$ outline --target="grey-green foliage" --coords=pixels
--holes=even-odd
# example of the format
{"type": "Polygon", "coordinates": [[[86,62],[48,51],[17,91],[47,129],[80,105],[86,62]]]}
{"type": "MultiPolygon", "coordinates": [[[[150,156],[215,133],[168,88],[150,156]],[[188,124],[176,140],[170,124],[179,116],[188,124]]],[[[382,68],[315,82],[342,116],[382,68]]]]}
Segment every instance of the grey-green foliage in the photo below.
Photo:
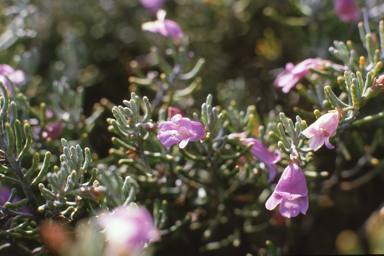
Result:
{"type": "Polygon", "coordinates": [[[130,77],[129,81],[139,86],[143,86],[158,93],[152,103],[156,107],[160,102],[164,102],[168,105],[185,100],[194,95],[202,86],[202,79],[198,76],[205,65],[205,59],[201,58],[196,61],[196,63],[193,63],[188,50],[189,43],[187,37],[183,36],[180,41],[180,46],[176,48],[174,44],[171,44],[172,48],[166,50],[167,57],[164,57],[156,46],[151,47],[151,56],[159,70],[162,72],[158,78],[153,76],[145,76],[140,69],[138,64],[135,60],[130,63],[131,68],[135,71],[135,76],[130,77]],[[171,63],[166,60],[173,58],[171,63]]]}
{"type": "Polygon", "coordinates": [[[29,153],[32,143],[32,137],[30,125],[27,121],[24,121],[23,127],[17,117],[17,104],[9,99],[7,86],[0,82],[0,86],[2,90],[2,95],[0,98],[0,152],[4,161],[0,163],[0,180],[5,183],[11,183],[14,187],[10,196],[5,204],[0,206],[1,214],[5,214],[9,217],[15,217],[12,222],[10,228],[1,232],[3,236],[37,238],[38,234],[36,221],[40,218],[37,214],[38,203],[31,188],[32,184],[36,184],[45,175],[50,159],[50,152],[46,153],[43,163],[39,169],[39,156],[34,154],[32,166],[27,170],[22,167],[23,160],[29,153]],[[20,186],[26,197],[17,202],[13,202],[20,186]],[[19,208],[25,205],[29,207],[29,212],[24,212],[19,208]]]}
{"type": "Polygon", "coordinates": [[[71,219],[73,215],[81,205],[82,201],[81,200],[83,196],[87,196],[94,191],[93,183],[96,179],[97,169],[93,168],[91,177],[85,181],[84,174],[90,169],[91,153],[89,148],[82,149],[79,145],[74,146],[70,146],[66,140],[62,138],[61,142],[63,147],[63,153],[60,157],[61,167],[54,166],[53,171],[47,174],[47,178],[49,186],[47,188],[43,183],[39,183],[39,188],[42,195],[46,200],[45,204],[39,207],[40,212],[44,212],[45,210],[54,211],[52,210],[58,211],[63,215],[67,215],[71,214],[71,219]]]}
{"type": "Polygon", "coordinates": [[[111,167],[108,169],[103,165],[99,164],[97,167],[100,173],[99,178],[101,185],[105,186],[106,190],[104,191],[105,199],[106,204],[105,205],[107,209],[111,207],[112,208],[122,205],[127,205],[132,202],[136,199],[136,195],[139,191],[139,186],[137,182],[131,177],[127,176],[123,179],[116,168],[111,167]]]}

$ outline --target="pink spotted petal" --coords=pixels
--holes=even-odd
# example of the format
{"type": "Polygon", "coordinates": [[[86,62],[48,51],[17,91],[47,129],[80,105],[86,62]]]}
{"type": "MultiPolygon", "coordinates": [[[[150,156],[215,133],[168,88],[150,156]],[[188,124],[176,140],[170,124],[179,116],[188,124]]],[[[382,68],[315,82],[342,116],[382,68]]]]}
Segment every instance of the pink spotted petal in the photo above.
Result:
{"type": "Polygon", "coordinates": [[[328,135],[333,136],[335,133],[337,129],[339,122],[338,114],[336,113],[327,113],[319,118],[315,123],[318,122],[317,125],[322,128],[326,130],[330,134],[328,135]]]}

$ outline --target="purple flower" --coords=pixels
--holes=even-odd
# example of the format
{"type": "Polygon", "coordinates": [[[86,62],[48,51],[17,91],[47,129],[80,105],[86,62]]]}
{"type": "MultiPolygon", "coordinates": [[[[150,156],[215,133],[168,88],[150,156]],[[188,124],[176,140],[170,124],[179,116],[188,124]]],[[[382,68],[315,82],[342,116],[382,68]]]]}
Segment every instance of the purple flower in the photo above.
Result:
{"type": "Polygon", "coordinates": [[[139,1],[144,7],[150,11],[150,12],[155,13],[161,8],[166,1],[167,0],[139,0],[139,1]]]}
{"type": "Polygon", "coordinates": [[[308,207],[308,191],[303,171],[302,171],[295,160],[291,164],[286,167],[274,191],[270,197],[267,201],[265,205],[268,210],[273,210],[280,203],[280,212],[282,216],[289,218],[297,216],[300,212],[306,214],[308,207]]]}
{"type": "Polygon", "coordinates": [[[189,141],[199,141],[205,137],[205,133],[204,126],[200,123],[195,121],[191,121],[191,120],[187,118],[183,118],[180,114],[177,114],[171,118],[171,121],[167,121],[160,123],[159,128],[160,133],[156,136],[165,147],[170,147],[175,144],[179,142],[179,148],[183,149],[187,145],[189,141]]]}
{"type": "Polygon", "coordinates": [[[26,81],[26,77],[23,71],[19,70],[16,70],[16,71],[10,66],[6,64],[1,64],[0,67],[0,82],[3,82],[9,91],[11,90],[11,86],[9,82],[9,79],[12,83],[17,84],[18,84],[26,81]],[[7,78],[8,76],[8,80],[7,78]]]}
{"type": "Polygon", "coordinates": [[[346,23],[353,22],[358,23],[360,19],[360,12],[358,7],[355,1],[353,0],[334,0],[334,6],[336,14],[339,16],[340,20],[341,20],[346,23]]]}
{"type": "Polygon", "coordinates": [[[315,69],[319,68],[319,61],[315,59],[306,59],[295,66],[291,63],[287,63],[286,66],[286,71],[280,74],[276,79],[274,83],[275,87],[281,87],[284,93],[288,93],[292,87],[294,87],[298,82],[298,81],[306,75],[310,73],[309,68],[315,69]]]}
{"type": "Polygon", "coordinates": [[[180,26],[175,22],[171,20],[165,19],[166,13],[164,10],[158,10],[157,15],[157,20],[153,22],[147,22],[142,24],[142,28],[144,31],[148,31],[156,33],[159,33],[166,37],[171,36],[176,40],[179,40],[183,33],[183,32],[180,26]]]}
{"type": "Polygon", "coordinates": [[[309,147],[316,151],[325,143],[326,147],[333,150],[334,146],[329,142],[329,138],[334,135],[337,129],[339,122],[339,118],[340,114],[338,110],[334,112],[328,113],[322,116],[302,132],[304,136],[311,139],[309,143],[309,147]]]}
{"type": "Polygon", "coordinates": [[[268,182],[272,182],[278,173],[278,172],[277,168],[275,164],[281,160],[281,153],[280,151],[276,149],[274,154],[270,153],[269,151],[261,142],[254,138],[248,138],[244,140],[243,144],[247,146],[251,143],[255,143],[254,144],[250,150],[251,153],[258,159],[266,165],[267,170],[269,174],[269,178],[268,182]]]}
{"type": "Polygon", "coordinates": [[[101,227],[106,229],[105,232],[108,243],[106,250],[105,255],[131,255],[142,250],[145,243],[156,241],[161,237],[158,230],[155,226],[151,215],[144,207],[130,206],[119,206],[112,213],[99,218],[98,222],[101,227]]]}

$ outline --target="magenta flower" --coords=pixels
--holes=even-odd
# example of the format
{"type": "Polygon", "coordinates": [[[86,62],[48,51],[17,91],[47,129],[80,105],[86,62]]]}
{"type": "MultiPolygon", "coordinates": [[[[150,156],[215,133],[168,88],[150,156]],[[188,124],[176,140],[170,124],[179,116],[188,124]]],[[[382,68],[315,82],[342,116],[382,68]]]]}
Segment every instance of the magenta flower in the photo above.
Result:
{"type": "Polygon", "coordinates": [[[281,87],[284,93],[288,93],[292,87],[293,87],[298,83],[300,79],[304,77],[305,75],[310,74],[309,68],[316,69],[320,68],[319,67],[319,61],[315,59],[306,59],[295,66],[291,63],[287,63],[286,66],[286,71],[280,74],[276,79],[274,83],[275,87],[281,87]]]}
{"type": "Polygon", "coordinates": [[[171,118],[177,114],[179,114],[183,117],[187,117],[186,116],[182,111],[177,108],[175,108],[170,106],[169,108],[168,106],[168,117],[171,118]]]}
{"type": "Polygon", "coordinates": [[[336,14],[339,16],[340,20],[341,20],[346,23],[353,22],[358,23],[360,19],[360,11],[355,1],[353,0],[334,0],[334,6],[336,14]]]}
{"type": "Polygon", "coordinates": [[[289,218],[297,216],[300,212],[306,214],[308,207],[308,191],[303,171],[301,170],[296,161],[295,161],[288,165],[285,169],[274,191],[270,197],[266,202],[266,208],[269,210],[273,210],[280,203],[280,212],[282,216],[289,218]]]}
{"type": "Polygon", "coordinates": [[[189,141],[198,141],[204,138],[205,136],[204,126],[200,122],[192,121],[187,118],[183,118],[180,114],[176,114],[176,115],[172,117],[171,121],[167,121],[160,123],[159,128],[160,133],[156,136],[165,147],[170,147],[175,144],[179,142],[179,148],[183,149],[187,145],[189,141]]]}
{"type": "Polygon", "coordinates": [[[55,139],[56,139],[60,136],[63,131],[63,127],[64,128],[62,123],[58,121],[56,121],[47,125],[42,133],[42,137],[45,139],[49,138],[48,137],[54,140],[55,139]]]}
{"type": "Polygon", "coordinates": [[[267,170],[269,174],[269,177],[268,182],[272,182],[278,173],[278,172],[277,168],[275,164],[281,160],[281,153],[280,151],[276,149],[274,154],[270,153],[269,151],[261,142],[254,138],[248,138],[244,140],[243,144],[247,146],[251,143],[254,143],[250,151],[254,156],[266,165],[267,170]]]}
{"type": "Polygon", "coordinates": [[[16,71],[10,66],[6,64],[1,64],[0,67],[0,81],[1,83],[2,81],[9,91],[12,89],[9,80],[13,83],[16,84],[18,84],[26,81],[26,76],[23,71],[19,70],[16,70],[16,71]],[[8,76],[8,80],[7,78],[8,76]]]}
{"type": "Polygon", "coordinates": [[[316,151],[325,143],[326,147],[333,150],[334,146],[329,142],[329,138],[334,135],[337,129],[339,122],[339,115],[340,117],[339,111],[336,110],[335,112],[328,113],[322,116],[302,132],[303,135],[307,138],[311,138],[309,143],[309,147],[316,151]]]}
{"type": "Polygon", "coordinates": [[[139,1],[144,7],[150,11],[150,12],[155,13],[163,6],[166,1],[167,0],[139,0],[139,1]]]}
{"type": "Polygon", "coordinates": [[[106,229],[105,232],[108,243],[106,250],[105,255],[132,255],[142,250],[145,243],[157,241],[160,237],[159,231],[155,226],[151,215],[144,207],[130,206],[121,206],[113,210],[111,214],[106,215],[99,218],[98,222],[101,227],[106,229]]]}
{"type": "Polygon", "coordinates": [[[142,24],[142,28],[144,31],[148,31],[156,33],[159,33],[166,37],[171,36],[176,40],[180,39],[181,35],[182,36],[183,32],[180,26],[175,22],[171,20],[165,19],[166,13],[164,10],[158,10],[157,15],[157,20],[153,22],[147,22],[142,24]]]}

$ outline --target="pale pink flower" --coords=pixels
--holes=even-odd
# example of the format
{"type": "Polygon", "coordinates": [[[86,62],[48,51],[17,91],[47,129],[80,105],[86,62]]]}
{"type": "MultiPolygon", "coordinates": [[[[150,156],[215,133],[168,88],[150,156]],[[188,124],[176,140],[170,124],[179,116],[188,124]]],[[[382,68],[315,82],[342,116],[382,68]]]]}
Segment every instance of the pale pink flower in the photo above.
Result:
{"type": "Polygon", "coordinates": [[[101,216],[98,220],[99,225],[104,228],[108,244],[104,255],[133,255],[133,254],[141,251],[146,243],[157,241],[160,237],[159,231],[155,226],[151,215],[144,207],[128,206],[121,206],[116,208],[113,212],[107,215],[101,216]]]}
{"type": "Polygon", "coordinates": [[[277,77],[274,83],[275,87],[281,87],[284,93],[288,93],[290,90],[292,88],[298,83],[300,79],[302,79],[305,75],[310,74],[309,68],[316,69],[318,69],[320,65],[319,60],[313,59],[306,59],[295,66],[293,63],[287,63],[285,68],[286,70],[277,77]]]}
{"type": "Polygon", "coordinates": [[[156,136],[165,147],[170,147],[175,144],[179,142],[179,148],[183,149],[187,145],[189,141],[199,141],[205,137],[205,133],[204,126],[200,122],[192,121],[187,118],[183,118],[180,114],[176,114],[176,115],[172,117],[171,121],[166,121],[159,124],[159,132],[161,133],[156,136]]]}
{"type": "Polygon", "coordinates": [[[183,32],[180,26],[175,22],[171,20],[165,19],[166,13],[164,10],[158,10],[157,14],[157,18],[158,19],[153,22],[147,22],[142,24],[142,28],[144,31],[148,31],[156,33],[159,33],[166,37],[171,36],[176,40],[180,39],[181,35],[182,36],[183,32]]]}
{"type": "Polygon", "coordinates": [[[8,90],[9,91],[11,91],[12,88],[11,87],[9,80],[13,83],[16,84],[22,83],[26,81],[26,76],[24,72],[20,70],[15,70],[10,66],[6,64],[1,64],[0,67],[0,82],[4,83],[8,90]],[[8,80],[7,78],[8,76],[8,80]]]}
{"type": "Polygon", "coordinates": [[[340,20],[341,20],[346,23],[353,22],[358,23],[360,19],[360,11],[355,1],[353,0],[334,0],[334,6],[336,14],[339,16],[340,20]]]}
{"type": "Polygon", "coordinates": [[[325,143],[326,147],[333,150],[334,146],[329,142],[329,138],[333,136],[336,132],[339,122],[339,111],[334,111],[336,112],[331,112],[323,115],[301,133],[304,135],[304,136],[311,139],[309,143],[309,147],[316,151],[325,143]]]}
{"type": "Polygon", "coordinates": [[[305,215],[308,208],[308,191],[304,174],[296,161],[294,161],[286,167],[274,191],[270,197],[266,202],[266,208],[269,210],[273,210],[276,206],[280,204],[280,212],[282,216],[289,218],[297,216],[300,212],[305,215]]]}
{"type": "Polygon", "coordinates": [[[254,144],[250,150],[251,153],[258,159],[266,165],[267,170],[269,174],[269,177],[268,182],[272,182],[278,173],[278,172],[277,168],[275,164],[281,160],[281,152],[277,149],[275,150],[275,154],[270,153],[269,151],[261,142],[254,138],[248,138],[244,140],[243,144],[247,146],[251,143],[255,143],[254,144]]]}
{"type": "Polygon", "coordinates": [[[139,0],[139,1],[144,7],[150,11],[150,12],[155,13],[163,6],[166,1],[167,0],[139,0]]]}

